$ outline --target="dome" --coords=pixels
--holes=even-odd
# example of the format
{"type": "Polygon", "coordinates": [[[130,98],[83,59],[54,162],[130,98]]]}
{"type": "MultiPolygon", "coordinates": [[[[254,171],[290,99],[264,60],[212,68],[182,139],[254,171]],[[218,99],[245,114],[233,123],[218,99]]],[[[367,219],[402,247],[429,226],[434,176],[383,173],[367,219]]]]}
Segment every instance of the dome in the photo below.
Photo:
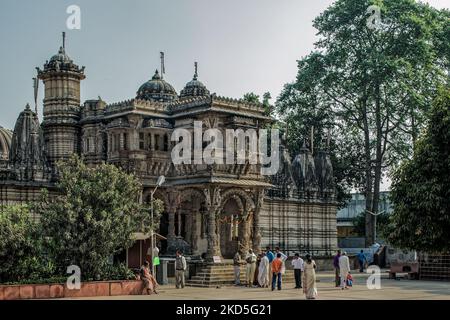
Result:
{"type": "Polygon", "coordinates": [[[66,53],[64,48],[62,47],[61,46],[57,54],[52,57],[51,56],[50,62],[71,63],[73,62],[70,58],[66,53]]]}
{"type": "Polygon", "coordinates": [[[9,159],[9,155],[11,146],[12,136],[12,131],[11,131],[0,126],[0,161],[9,159]]]}
{"type": "Polygon", "coordinates": [[[202,96],[206,96],[211,95],[209,91],[203,83],[198,80],[197,63],[196,61],[195,66],[195,73],[192,81],[188,82],[185,87],[180,93],[180,97],[191,97],[202,96]]]}
{"type": "Polygon", "coordinates": [[[157,69],[152,79],[143,84],[139,89],[137,93],[137,99],[152,101],[161,101],[165,102],[167,101],[171,101],[177,98],[177,94],[175,90],[171,85],[161,78],[158,71],[157,69]]]}

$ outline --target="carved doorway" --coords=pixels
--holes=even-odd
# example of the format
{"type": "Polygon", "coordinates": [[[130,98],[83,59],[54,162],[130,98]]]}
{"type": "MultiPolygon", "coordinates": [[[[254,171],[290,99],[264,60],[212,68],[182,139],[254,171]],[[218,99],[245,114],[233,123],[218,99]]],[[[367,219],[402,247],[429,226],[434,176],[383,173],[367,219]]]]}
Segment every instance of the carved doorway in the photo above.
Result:
{"type": "Polygon", "coordinates": [[[239,248],[239,244],[242,239],[239,238],[242,234],[243,218],[243,211],[240,207],[238,203],[238,198],[230,198],[225,204],[221,213],[219,217],[219,235],[221,254],[224,259],[232,259],[239,248]]]}

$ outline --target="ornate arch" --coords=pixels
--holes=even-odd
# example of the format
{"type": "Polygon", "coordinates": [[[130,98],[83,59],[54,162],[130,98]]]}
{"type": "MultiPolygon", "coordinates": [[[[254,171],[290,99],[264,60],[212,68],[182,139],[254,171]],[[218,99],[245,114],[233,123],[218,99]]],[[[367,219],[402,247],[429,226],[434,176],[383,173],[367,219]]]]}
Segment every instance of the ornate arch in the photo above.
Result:
{"type": "Polygon", "coordinates": [[[203,192],[197,189],[193,188],[188,188],[190,189],[185,189],[180,191],[180,203],[187,201],[193,198],[198,198],[202,200],[203,201],[205,200],[205,196],[203,192]]]}
{"type": "Polygon", "coordinates": [[[228,201],[232,199],[235,200],[238,207],[241,212],[244,213],[245,209],[244,204],[240,196],[236,194],[232,193],[230,193],[224,197],[223,198],[220,210],[223,211],[228,201]]]}
{"type": "Polygon", "coordinates": [[[245,191],[243,189],[237,188],[232,188],[225,191],[222,196],[222,203],[221,208],[223,209],[224,206],[229,199],[234,196],[239,196],[240,198],[245,200],[245,204],[246,214],[250,211],[254,211],[256,207],[254,201],[250,195],[245,191]]]}

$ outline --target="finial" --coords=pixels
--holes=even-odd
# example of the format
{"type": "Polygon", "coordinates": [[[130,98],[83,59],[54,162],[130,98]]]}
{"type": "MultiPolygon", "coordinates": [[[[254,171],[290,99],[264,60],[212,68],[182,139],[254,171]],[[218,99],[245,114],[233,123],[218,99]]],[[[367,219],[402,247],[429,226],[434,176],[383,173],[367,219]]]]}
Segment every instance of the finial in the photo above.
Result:
{"type": "Polygon", "coordinates": [[[165,57],[164,52],[160,52],[161,66],[161,78],[162,80],[165,73],[165,57]]]}
{"type": "Polygon", "coordinates": [[[34,97],[35,106],[35,110],[36,116],[38,113],[37,101],[38,97],[38,91],[39,81],[37,77],[33,78],[34,97]]]}
{"type": "Polygon", "coordinates": [[[198,78],[198,62],[195,62],[194,65],[195,67],[194,80],[197,80],[198,78]]]}
{"type": "Polygon", "coordinates": [[[29,103],[27,103],[25,107],[25,109],[26,111],[31,110],[29,103]]]}
{"type": "Polygon", "coordinates": [[[66,33],[64,32],[62,32],[62,36],[63,40],[62,45],[63,43],[62,47],[65,51],[65,45],[66,33]]]}

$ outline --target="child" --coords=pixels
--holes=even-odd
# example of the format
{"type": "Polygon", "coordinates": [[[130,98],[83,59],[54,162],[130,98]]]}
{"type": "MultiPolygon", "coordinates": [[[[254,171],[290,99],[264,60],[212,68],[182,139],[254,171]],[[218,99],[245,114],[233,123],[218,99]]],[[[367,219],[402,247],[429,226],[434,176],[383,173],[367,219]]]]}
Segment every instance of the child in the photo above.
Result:
{"type": "Polygon", "coordinates": [[[348,287],[352,287],[353,282],[353,278],[350,272],[349,272],[347,276],[347,285],[348,287]]]}

